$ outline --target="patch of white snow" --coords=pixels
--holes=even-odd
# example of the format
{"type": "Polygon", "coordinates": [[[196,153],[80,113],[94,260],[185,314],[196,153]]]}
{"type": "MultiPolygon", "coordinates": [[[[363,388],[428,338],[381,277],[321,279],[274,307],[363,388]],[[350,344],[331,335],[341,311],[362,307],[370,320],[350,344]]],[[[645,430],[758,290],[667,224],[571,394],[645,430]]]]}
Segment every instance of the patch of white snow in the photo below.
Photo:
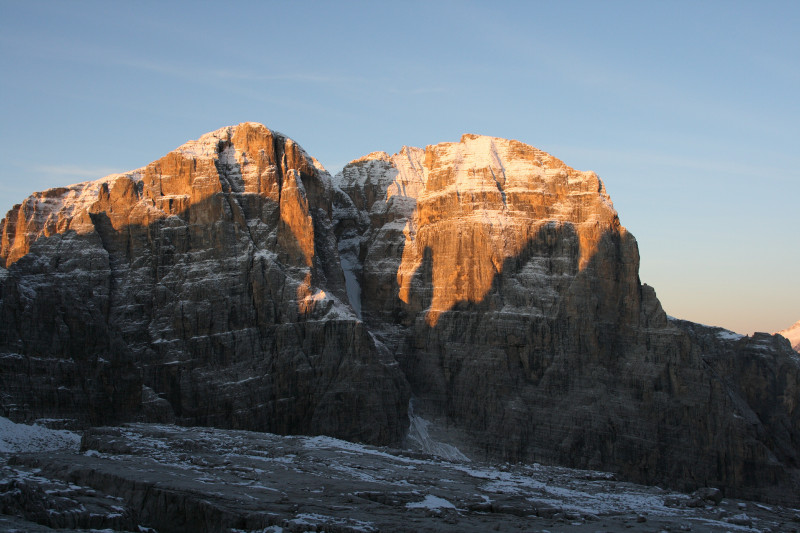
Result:
{"type": "Polygon", "coordinates": [[[65,449],[77,451],[79,447],[81,438],[78,434],[65,430],[53,430],[36,425],[17,424],[4,417],[0,417],[0,453],[12,453],[42,451],[65,449]]]}
{"type": "Polygon", "coordinates": [[[349,301],[359,320],[362,316],[361,311],[361,288],[356,275],[355,270],[357,266],[357,261],[353,255],[348,253],[340,253],[340,260],[345,279],[346,290],[349,301]]]}
{"type": "Polygon", "coordinates": [[[449,444],[436,441],[431,437],[428,429],[432,422],[415,415],[410,402],[408,411],[410,423],[408,437],[408,439],[419,446],[426,453],[451,461],[461,461],[470,462],[469,458],[465,455],[456,447],[449,444]]]}
{"type": "Polygon", "coordinates": [[[406,504],[406,508],[419,508],[435,510],[436,509],[457,509],[452,503],[445,499],[433,495],[427,494],[425,499],[419,502],[411,502],[406,504]]]}
{"type": "Polygon", "coordinates": [[[735,332],[727,330],[722,329],[717,332],[717,337],[723,340],[737,341],[745,337],[745,335],[739,334],[735,332]]]}

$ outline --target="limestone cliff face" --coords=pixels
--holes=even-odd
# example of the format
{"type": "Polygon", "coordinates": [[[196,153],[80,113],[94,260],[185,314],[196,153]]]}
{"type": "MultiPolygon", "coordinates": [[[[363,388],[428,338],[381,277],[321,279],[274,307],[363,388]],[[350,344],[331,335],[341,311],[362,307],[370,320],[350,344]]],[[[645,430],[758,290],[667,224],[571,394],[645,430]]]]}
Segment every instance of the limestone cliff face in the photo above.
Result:
{"type": "Polygon", "coordinates": [[[724,488],[728,495],[800,502],[800,359],[782,336],[747,337],[666,317],[653,289],[639,282],[637,241],[623,228],[601,181],[594,173],[578,171],[540,150],[516,141],[469,135],[456,142],[368,155],[349,164],[333,179],[291,139],[249,122],[213,132],[136,171],[35,194],[11,210],[0,226],[0,405],[3,415],[17,420],[44,417],[74,418],[78,424],[113,423],[134,418],[292,433],[322,433],[366,442],[398,442],[405,432],[410,392],[416,412],[436,422],[442,437],[472,457],[548,463],[613,470],[628,479],[690,489],[708,485],[724,488]]]}
{"type": "Polygon", "coordinates": [[[0,376],[3,413],[16,418],[64,416],[91,423],[110,423],[138,416],[189,423],[293,433],[323,433],[372,442],[396,442],[406,427],[407,386],[395,363],[378,349],[346,301],[343,278],[331,224],[331,187],[329,175],[293,141],[258,124],[247,123],[214,131],[133,172],[35,194],[9,212],[2,227],[0,299],[0,376]]]}
{"type": "Polygon", "coordinates": [[[611,469],[638,481],[666,483],[687,488],[708,485],[726,487],[730,494],[782,496],[785,486],[797,487],[800,433],[797,408],[800,365],[781,343],[769,343],[770,358],[756,357],[755,341],[734,342],[714,332],[695,331],[667,318],[651,288],[638,282],[639,253],[634,238],[622,227],[601,181],[594,173],[576,171],[546,153],[515,141],[465,134],[460,142],[405,149],[393,156],[378,152],[349,164],[334,180],[341,190],[334,205],[341,254],[349,256],[351,297],[357,293],[363,320],[397,358],[412,386],[416,409],[449,429],[447,437],[475,456],[611,469]]]}

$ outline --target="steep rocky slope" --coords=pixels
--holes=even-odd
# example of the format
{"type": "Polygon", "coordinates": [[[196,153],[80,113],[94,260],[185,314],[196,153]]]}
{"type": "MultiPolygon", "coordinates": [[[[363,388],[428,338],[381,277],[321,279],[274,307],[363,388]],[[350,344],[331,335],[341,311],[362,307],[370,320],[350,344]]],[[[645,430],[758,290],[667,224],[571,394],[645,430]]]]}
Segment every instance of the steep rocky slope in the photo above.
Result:
{"type": "Polygon", "coordinates": [[[292,433],[320,433],[369,442],[399,442],[407,429],[409,397],[440,438],[472,458],[549,463],[613,471],[627,479],[688,489],[716,485],[732,496],[797,502],[800,476],[800,360],[782,337],[758,335],[751,338],[666,317],[652,288],[639,283],[637,241],[624,229],[598,176],[575,170],[548,154],[516,141],[467,134],[459,142],[370,154],[349,164],[333,179],[291,140],[256,124],[243,124],[207,134],[137,171],[36,194],[10,212],[0,227],[0,402],[3,415],[16,420],[55,416],[93,425],[140,419],[292,433]]]}
{"type": "MultiPolygon", "coordinates": [[[[796,357],[776,338],[750,338],[667,319],[652,289],[638,281],[638,250],[634,238],[622,227],[601,181],[594,173],[576,171],[550,155],[515,141],[466,134],[460,142],[405,149],[393,156],[378,152],[351,163],[334,179],[344,194],[338,194],[335,208],[341,255],[347,256],[353,284],[359,284],[362,319],[398,359],[413,388],[415,409],[448,428],[448,438],[473,456],[616,470],[632,480],[668,483],[677,487],[722,486],[744,495],[763,494],[778,486],[796,486],[800,432],[800,366],[796,357]]],[[[770,494],[779,499],[783,493],[779,488],[770,494]]]]}
{"type": "Polygon", "coordinates": [[[0,379],[3,412],[16,419],[57,416],[92,424],[116,422],[138,416],[184,423],[296,433],[325,433],[372,442],[397,442],[406,428],[406,383],[392,359],[379,351],[346,302],[343,279],[330,219],[332,194],[329,175],[293,141],[258,124],[246,123],[212,132],[133,172],[35,194],[10,211],[1,226],[0,379]]]}

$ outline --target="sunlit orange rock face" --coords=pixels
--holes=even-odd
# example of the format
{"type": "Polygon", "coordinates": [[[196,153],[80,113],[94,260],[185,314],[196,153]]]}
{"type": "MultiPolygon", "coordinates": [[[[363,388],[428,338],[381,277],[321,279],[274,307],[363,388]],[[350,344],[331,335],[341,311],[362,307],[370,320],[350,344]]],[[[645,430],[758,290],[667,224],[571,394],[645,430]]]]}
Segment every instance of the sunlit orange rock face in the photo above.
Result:
{"type": "Polygon", "coordinates": [[[624,312],[635,321],[639,311],[638,253],[635,241],[622,226],[603,185],[595,173],[577,171],[547,153],[517,141],[465,134],[459,143],[444,143],[421,149],[405,148],[395,156],[377,152],[348,165],[337,179],[369,225],[358,238],[340,240],[340,253],[363,257],[363,264],[358,265],[365,312],[408,316],[424,315],[427,326],[435,326],[441,314],[462,304],[484,304],[496,311],[551,316],[571,303],[562,298],[578,274],[590,266],[591,273],[579,279],[589,282],[603,281],[602,290],[614,300],[601,302],[607,318],[615,320],[621,309],[608,307],[624,298],[629,303],[624,312]],[[351,248],[358,239],[361,251],[351,248]],[[504,270],[511,267],[512,271],[503,279],[504,270]]]}
{"type": "Polygon", "coordinates": [[[622,226],[600,179],[592,172],[580,172],[540,150],[517,141],[465,134],[459,142],[404,149],[392,156],[380,151],[351,162],[333,179],[342,191],[335,204],[339,249],[350,296],[375,337],[394,353],[412,387],[414,410],[438,422],[439,437],[479,456],[613,470],[628,478],[689,488],[700,485],[725,486],[731,493],[754,494],[760,490],[780,499],[781,486],[798,486],[799,472],[788,465],[799,458],[788,439],[779,444],[763,436],[786,431],[800,437],[800,413],[789,403],[763,401],[770,389],[776,398],[797,397],[800,368],[773,339],[767,344],[782,353],[755,373],[751,370],[763,339],[740,341],[716,330],[668,319],[651,287],[639,283],[637,242],[622,226]],[[772,372],[789,379],[764,378],[772,372]],[[772,460],[781,455],[783,467],[772,460]]]}
{"type": "Polygon", "coordinates": [[[407,423],[405,381],[397,368],[381,355],[346,301],[344,282],[330,220],[332,191],[329,174],[291,139],[253,122],[217,130],[183,145],[143,168],[97,180],[34,194],[10,211],[2,224],[0,254],[0,352],[19,355],[0,359],[0,390],[5,391],[3,410],[20,419],[63,415],[90,423],[109,423],[136,417],[291,433],[323,433],[372,442],[398,442],[407,423]]]}
{"type": "Polygon", "coordinates": [[[405,147],[394,155],[376,151],[350,163],[334,179],[292,140],[259,124],[245,123],[208,133],[138,170],[34,194],[10,211],[0,225],[0,414],[19,420],[70,418],[89,425],[140,419],[290,433],[321,433],[365,442],[401,444],[409,424],[408,405],[433,422],[429,432],[475,458],[541,462],[611,470],[628,479],[689,489],[717,485],[732,495],[789,501],[800,492],[800,363],[784,338],[765,335],[748,337],[666,317],[653,289],[639,282],[637,241],[622,226],[600,179],[519,141],[474,135],[424,148],[405,147]]]}
{"type": "Polygon", "coordinates": [[[488,295],[497,275],[502,273],[506,261],[519,255],[528,243],[534,241],[546,225],[569,225],[576,234],[579,255],[578,268],[583,270],[594,254],[601,236],[606,232],[624,232],[601,182],[594,173],[576,171],[546,153],[516,141],[470,135],[464,135],[460,143],[446,143],[428,147],[425,152],[421,181],[425,182],[425,188],[417,198],[416,210],[408,223],[398,279],[400,299],[410,305],[413,278],[423,263],[426,250],[431,256],[432,298],[427,314],[428,325],[435,325],[439,315],[461,302],[481,302],[488,295]]]}
{"type": "Polygon", "coordinates": [[[311,267],[314,237],[309,208],[319,206],[329,212],[329,202],[311,177],[317,173],[314,163],[291,139],[275,135],[262,125],[249,123],[236,127],[224,128],[182,146],[143,168],[127,173],[34,194],[9,213],[3,226],[0,260],[7,267],[29,252],[31,244],[41,237],[72,230],[80,234],[95,231],[91,215],[102,213],[115,231],[136,227],[144,227],[175,215],[191,225],[211,224],[229,216],[244,227],[252,217],[270,225],[276,215],[280,217],[281,227],[277,235],[286,253],[296,263],[311,267]],[[316,200],[323,205],[311,206],[302,182],[302,176],[315,186],[316,200]],[[222,193],[238,195],[240,201],[233,203],[222,193]]]}

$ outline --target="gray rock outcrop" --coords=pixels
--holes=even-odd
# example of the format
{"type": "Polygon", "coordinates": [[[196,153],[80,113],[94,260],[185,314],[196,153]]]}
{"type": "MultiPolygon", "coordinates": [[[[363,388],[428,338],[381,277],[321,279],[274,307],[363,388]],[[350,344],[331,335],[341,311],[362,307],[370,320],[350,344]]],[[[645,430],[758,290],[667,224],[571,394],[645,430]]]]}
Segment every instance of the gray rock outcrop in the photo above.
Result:
{"type": "Polygon", "coordinates": [[[479,457],[614,470],[627,479],[691,489],[704,486],[725,487],[729,494],[783,498],[787,487],[798,487],[800,424],[799,360],[778,337],[745,337],[667,318],[653,290],[638,280],[639,255],[635,239],[622,226],[601,181],[594,173],[576,171],[550,155],[515,141],[466,134],[459,142],[404,149],[398,154],[373,153],[346,166],[335,179],[344,194],[336,196],[335,214],[341,254],[358,259],[349,261],[353,279],[360,285],[360,306],[364,322],[396,356],[412,386],[416,410],[448,427],[459,448],[479,457]]]}
{"type": "Polygon", "coordinates": [[[32,195],[0,222],[0,404],[4,415],[19,421],[52,416],[94,425],[140,419],[286,433],[319,433],[374,443],[399,443],[407,430],[409,394],[418,413],[448,435],[447,444],[474,458],[547,463],[612,471],[626,479],[690,490],[717,486],[727,495],[796,503],[800,491],[800,361],[782,336],[747,337],[666,317],[653,289],[640,283],[637,241],[622,225],[600,179],[594,173],[578,171],[542,151],[516,141],[466,134],[460,142],[405,149],[392,156],[378,151],[350,163],[333,179],[290,139],[251,122],[207,134],[140,170],[32,195]]]}
{"type": "Polygon", "coordinates": [[[209,428],[143,424],[129,424],[122,427],[89,429],[85,434],[80,449],[17,454],[6,459],[0,452],[0,531],[52,531],[46,527],[61,528],[84,527],[92,530],[180,532],[293,532],[325,531],[338,533],[417,532],[482,533],[488,531],[614,532],[693,531],[724,533],[746,518],[756,531],[791,531],[800,525],[800,517],[793,508],[723,498],[718,490],[700,490],[691,495],[619,481],[612,474],[540,465],[503,465],[446,460],[389,448],[360,445],[326,437],[298,437],[209,428]]]}
{"type": "Polygon", "coordinates": [[[211,132],[137,171],[33,195],[10,212],[2,224],[0,295],[0,391],[3,413],[16,420],[58,416],[93,425],[140,418],[286,433],[324,433],[356,440],[379,443],[399,441],[406,429],[407,385],[392,357],[380,352],[348,304],[330,216],[332,195],[329,175],[293,141],[258,124],[248,123],[211,132]]]}

